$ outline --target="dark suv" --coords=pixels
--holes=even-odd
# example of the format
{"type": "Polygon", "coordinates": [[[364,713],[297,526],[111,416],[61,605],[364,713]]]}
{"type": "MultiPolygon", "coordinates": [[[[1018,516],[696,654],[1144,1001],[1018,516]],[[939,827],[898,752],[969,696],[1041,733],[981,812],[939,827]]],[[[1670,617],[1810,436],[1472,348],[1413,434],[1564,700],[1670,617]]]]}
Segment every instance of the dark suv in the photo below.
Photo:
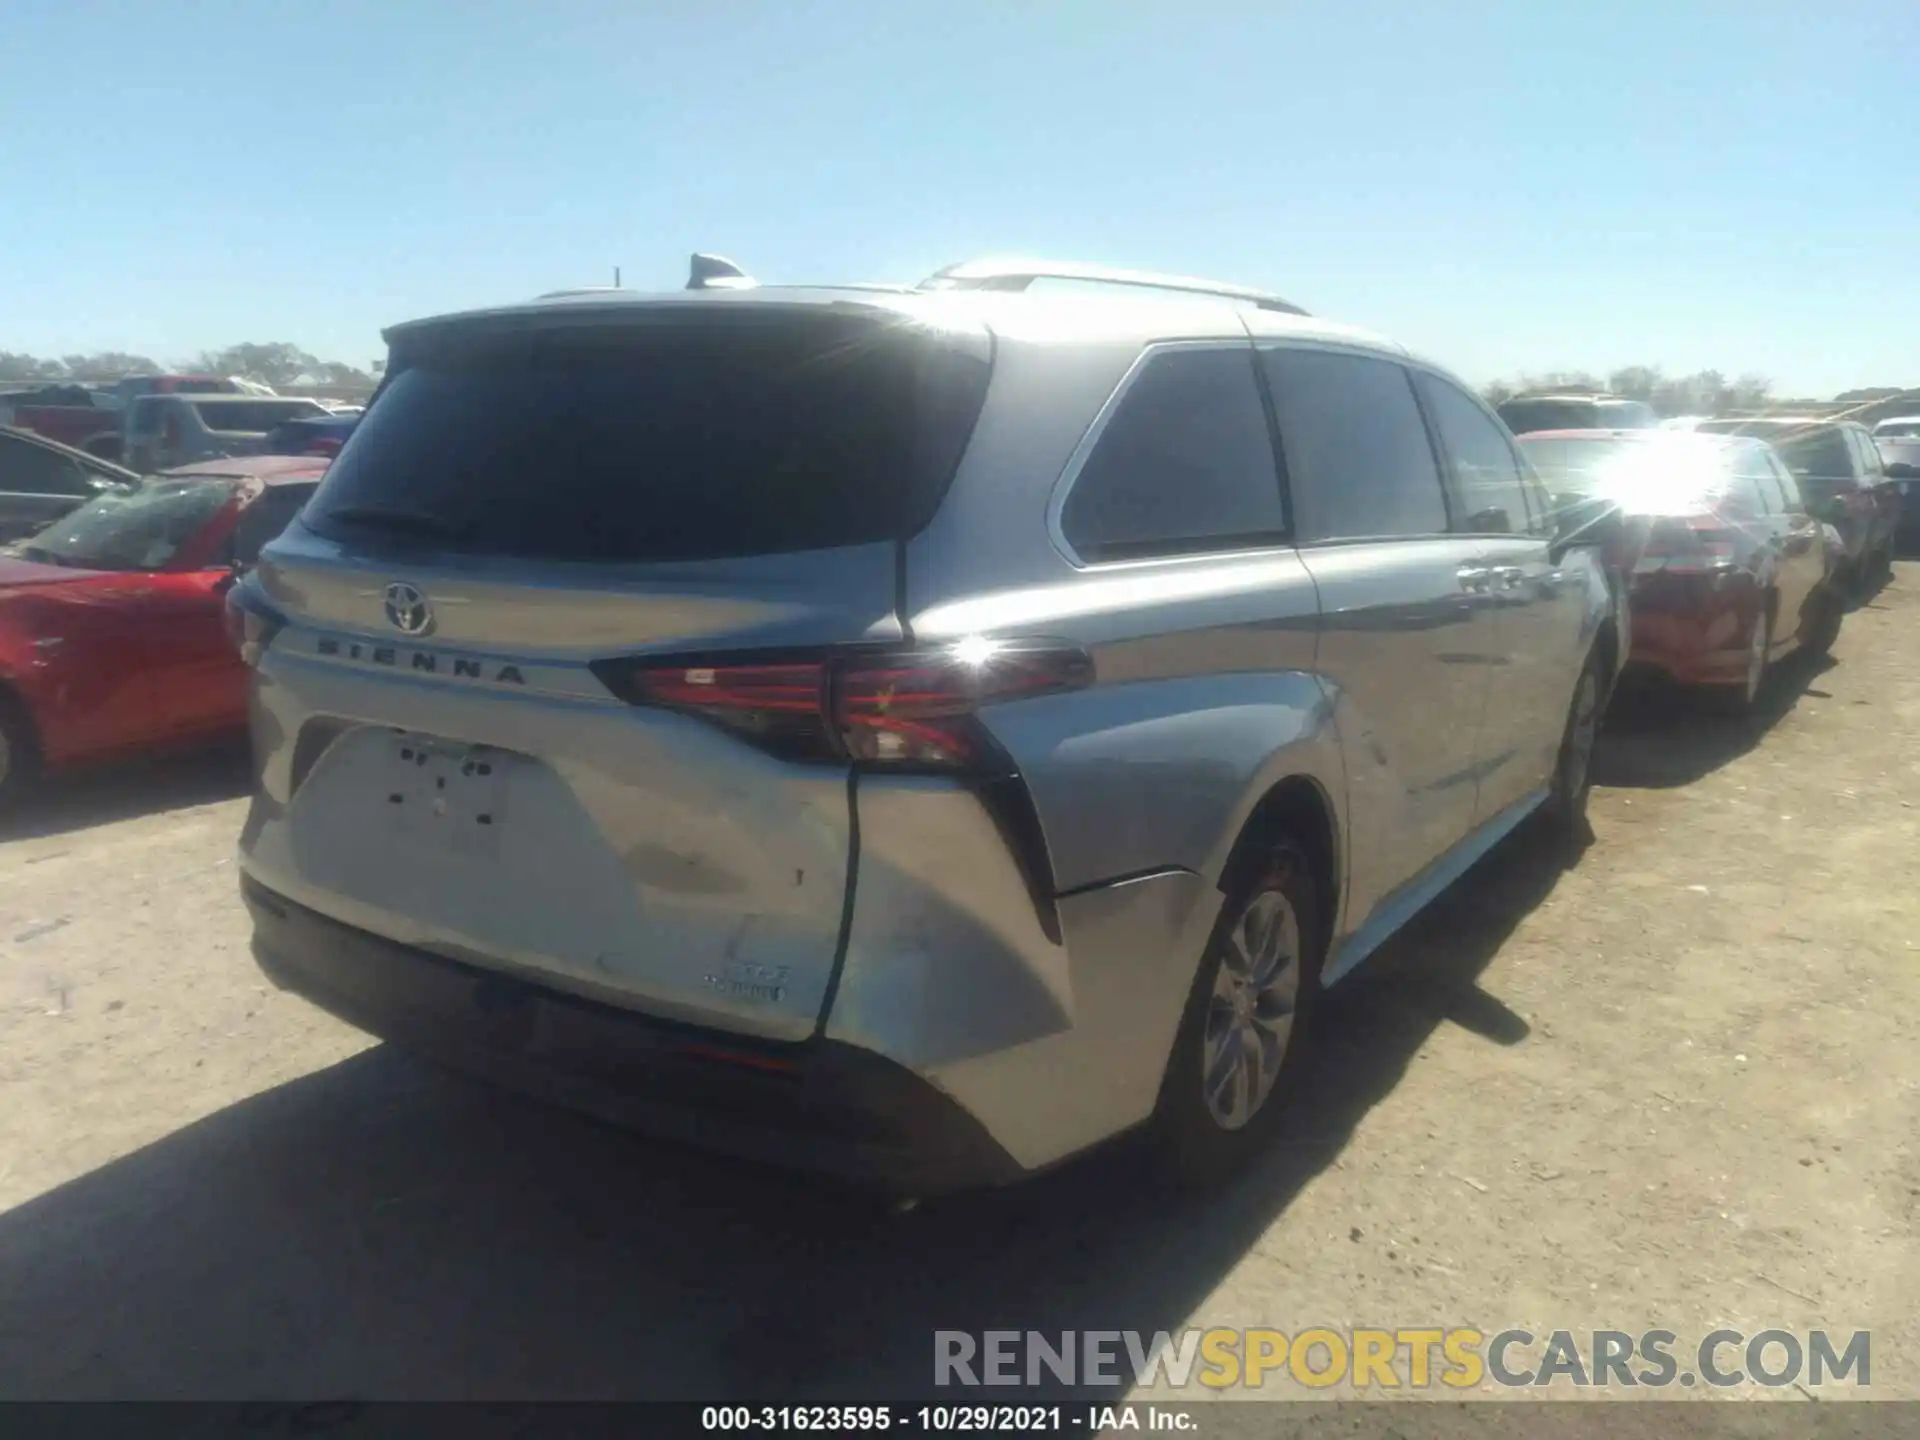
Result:
{"type": "Polygon", "coordinates": [[[1515,435],[1541,431],[1652,429],[1660,424],[1656,412],[1643,402],[1605,394],[1576,393],[1516,396],[1498,406],[1496,413],[1515,435]]]}
{"type": "Polygon", "coordinates": [[[1854,583],[1868,576],[1887,573],[1893,560],[1902,499],[1897,483],[1890,478],[1870,432],[1862,424],[1811,417],[1782,416],[1759,418],[1729,418],[1704,421],[1696,427],[1699,432],[1748,435],[1770,441],[1797,479],[1810,512],[1839,530],[1845,546],[1841,580],[1854,583]]]}

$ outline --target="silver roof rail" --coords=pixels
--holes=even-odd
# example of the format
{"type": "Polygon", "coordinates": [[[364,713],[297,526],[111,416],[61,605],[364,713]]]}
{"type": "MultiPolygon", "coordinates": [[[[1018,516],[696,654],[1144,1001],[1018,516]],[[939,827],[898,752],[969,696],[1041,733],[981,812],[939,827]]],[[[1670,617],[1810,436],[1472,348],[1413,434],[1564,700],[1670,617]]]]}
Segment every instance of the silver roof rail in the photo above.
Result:
{"type": "Polygon", "coordinates": [[[755,288],[758,284],[741,267],[721,256],[696,252],[691,258],[689,279],[686,288],[690,290],[711,289],[740,289],[755,288]]]}
{"type": "Polygon", "coordinates": [[[921,290],[979,290],[1021,292],[1038,279],[1071,280],[1211,296],[1250,303],[1263,309],[1304,316],[1309,313],[1300,306],[1269,292],[1205,279],[1124,269],[1086,262],[1056,262],[990,258],[962,262],[945,267],[919,284],[921,290]]]}

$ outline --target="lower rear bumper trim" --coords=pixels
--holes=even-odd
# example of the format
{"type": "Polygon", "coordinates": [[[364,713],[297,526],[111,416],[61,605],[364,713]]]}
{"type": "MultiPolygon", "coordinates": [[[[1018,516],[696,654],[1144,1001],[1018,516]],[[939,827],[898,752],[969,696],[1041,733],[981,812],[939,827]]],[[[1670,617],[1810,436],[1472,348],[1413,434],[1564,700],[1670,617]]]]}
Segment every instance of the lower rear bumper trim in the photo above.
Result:
{"type": "Polygon", "coordinates": [[[310,911],[243,874],[240,888],[254,920],[253,955],[269,979],[361,1029],[417,1050],[444,1064],[641,1132],[752,1159],[851,1178],[918,1195],[1008,1183],[1027,1174],[970,1113],[913,1072],[866,1050],[825,1039],[785,1046],[667,1022],[466,965],[373,935],[310,911]]]}

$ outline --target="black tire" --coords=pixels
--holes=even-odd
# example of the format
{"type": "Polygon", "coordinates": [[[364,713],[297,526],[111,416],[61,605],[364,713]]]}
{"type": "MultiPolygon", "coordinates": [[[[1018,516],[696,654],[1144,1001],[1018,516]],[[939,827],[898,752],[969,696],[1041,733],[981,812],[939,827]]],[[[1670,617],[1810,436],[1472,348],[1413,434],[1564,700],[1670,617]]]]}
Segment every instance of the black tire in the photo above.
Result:
{"type": "Polygon", "coordinates": [[[1703,686],[1703,698],[1710,709],[1720,714],[1733,717],[1746,717],[1754,711],[1762,694],[1771,668],[1770,654],[1773,637],[1775,606],[1770,594],[1763,604],[1755,622],[1758,631],[1750,635],[1750,640],[1760,645],[1760,653],[1757,669],[1751,666],[1744,684],[1703,686]]]}
{"type": "Polygon", "coordinates": [[[1603,672],[1602,657],[1597,653],[1590,656],[1578,679],[1569,705],[1548,799],[1540,812],[1545,837],[1566,864],[1577,860],[1594,838],[1588,815],[1593,752],[1609,695],[1609,677],[1603,672]]]}
{"type": "Polygon", "coordinates": [[[1155,1147],[1163,1175],[1179,1186],[1206,1187],[1223,1181],[1264,1148],[1281,1122],[1302,1063],[1319,992],[1324,953],[1320,919],[1328,900],[1305,848],[1283,836],[1268,846],[1259,864],[1227,896],[1196,973],[1167,1066],[1153,1123],[1155,1147]],[[1291,949],[1292,1005],[1284,1039],[1275,1055],[1264,1042],[1272,1036],[1267,1024],[1283,1013],[1256,994],[1241,1010],[1220,991],[1249,988],[1233,978],[1243,967],[1228,956],[1244,952],[1248,923],[1273,902],[1290,914],[1291,927],[1277,914],[1273,923],[1282,930],[1280,949],[1291,949]],[[1223,1058],[1238,1046],[1243,1056],[1271,1057],[1272,1077],[1258,1096],[1231,1086],[1234,1095],[1252,1099],[1246,1118],[1236,1125],[1225,1122],[1215,1110],[1222,1088],[1208,1085],[1208,1056],[1223,1058]],[[1237,1040],[1250,1030],[1257,1033],[1244,1047],[1237,1040]]]}
{"type": "Polygon", "coordinates": [[[36,734],[27,713],[14,696],[0,687],[0,809],[6,808],[28,788],[37,772],[39,755],[36,734]]]}
{"type": "Polygon", "coordinates": [[[1845,599],[1829,584],[1823,583],[1813,594],[1803,615],[1800,645],[1809,655],[1823,656],[1828,654],[1839,637],[1846,611],[1845,599]]]}

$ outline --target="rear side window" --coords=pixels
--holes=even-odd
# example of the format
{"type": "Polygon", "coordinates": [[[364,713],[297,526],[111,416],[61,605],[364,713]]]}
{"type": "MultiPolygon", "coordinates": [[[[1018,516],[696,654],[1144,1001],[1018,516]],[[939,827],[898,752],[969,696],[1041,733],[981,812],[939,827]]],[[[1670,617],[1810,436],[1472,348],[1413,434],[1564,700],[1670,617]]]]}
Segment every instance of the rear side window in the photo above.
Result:
{"type": "Polygon", "coordinates": [[[1775,440],[1776,448],[1788,465],[1796,474],[1832,480],[1850,481],[1854,475],[1855,463],[1847,444],[1844,431],[1837,427],[1798,432],[1775,440]]]}
{"type": "Polygon", "coordinates": [[[1609,428],[1600,416],[1597,406],[1592,401],[1572,400],[1514,400],[1500,405],[1496,413],[1515,435],[1538,431],[1578,429],[1609,428]]]}
{"type": "Polygon", "coordinates": [[[1474,401],[1450,383],[1423,372],[1416,379],[1437,430],[1461,521],[1453,528],[1468,533],[1525,533],[1532,527],[1521,466],[1505,431],[1474,401]]]}
{"type": "Polygon", "coordinates": [[[1884,474],[1884,467],[1875,445],[1867,431],[1849,428],[1848,433],[1859,455],[1861,473],[1870,484],[1878,483],[1884,474]]]}
{"type": "Polygon", "coordinates": [[[9,493],[54,496],[87,496],[93,493],[86,474],[76,462],[60,453],[11,436],[0,436],[0,493],[9,493]]]}
{"type": "Polygon", "coordinates": [[[1083,560],[1094,561],[1225,550],[1273,543],[1284,536],[1285,520],[1267,421],[1248,347],[1162,351],[1148,359],[1126,389],[1067,494],[1060,516],[1061,535],[1083,560]]]}
{"type": "Polygon", "coordinates": [[[1302,531],[1317,540],[1439,534],[1447,531],[1447,516],[1438,468],[1407,370],[1392,362],[1367,356],[1307,349],[1277,348],[1261,352],[1274,400],[1291,489],[1302,531]]]}
{"type": "Polygon", "coordinates": [[[944,495],[984,399],[989,370],[983,345],[883,316],[743,307],[728,313],[650,315],[638,324],[459,338],[396,360],[396,371],[332,466],[303,522],[330,538],[397,537],[466,552],[560,561],[680,561],[800,551],[906,538],[926,523],[944,495]]]}

